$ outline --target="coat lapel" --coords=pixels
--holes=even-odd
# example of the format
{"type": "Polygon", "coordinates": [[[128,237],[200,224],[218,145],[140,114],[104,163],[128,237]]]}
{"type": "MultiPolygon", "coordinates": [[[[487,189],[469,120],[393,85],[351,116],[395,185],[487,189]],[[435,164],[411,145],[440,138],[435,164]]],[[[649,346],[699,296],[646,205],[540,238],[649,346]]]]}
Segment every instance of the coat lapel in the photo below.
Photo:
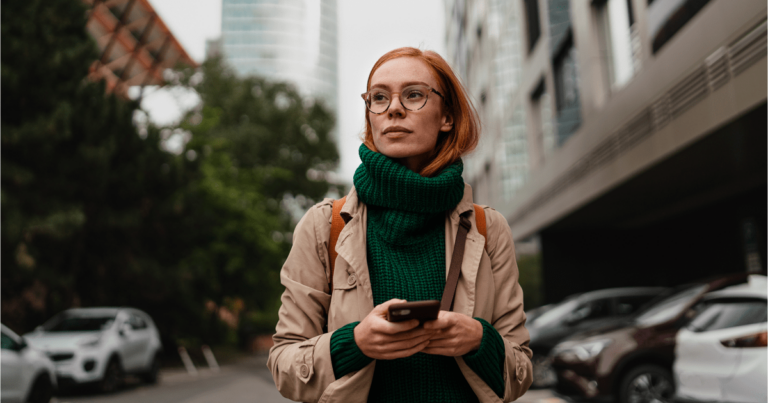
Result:
{"type": "Polygon", "coordinates": [[[346,225],[339,235],[339,239],[336,246],[337,253],[348,265],[345,269],[356,275],[357,287],[361,290],[358,306],[361,320],[374,308],[370,277],[367,262],[366,233],[367,219],[367,210],[364,204],[359,202],[354,186],[347,196],[345,204],[341,211],[341,215],[346,220],[346,225]]]}

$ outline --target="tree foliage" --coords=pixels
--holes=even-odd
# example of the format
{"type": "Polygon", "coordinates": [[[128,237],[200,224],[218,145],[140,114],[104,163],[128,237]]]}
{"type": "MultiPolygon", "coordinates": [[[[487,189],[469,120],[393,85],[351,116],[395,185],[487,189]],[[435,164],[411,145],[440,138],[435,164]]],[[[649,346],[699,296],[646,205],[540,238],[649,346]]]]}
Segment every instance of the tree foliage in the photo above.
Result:
{"type": "Polygon", "coordinates": [[[288,207],[306,208],[330,190],[323,173],[334,168],[339,158],[330,134],[334,121],[328,110],[320,103],[302,97],[289,85],[252,77],[238,78],[218,59],[207,61],[199,71],[177,70],[175,84],[196,89],[202,100],[201,106],[187,114],[177,126],[162,128],[137,123],[138,103],[105,94],[104,84],[87,81],[88,66],[99,56],[95,44],[85,31],[86,10],[79,0],[48,2],[32,0],[25,2],[2,2],[2,321],[21,332],[29,330],[57,312],[73,306],[134,306],[148,311],[169,339],[217,342],[232,340],[236,327],[242,332],[268,331],[274,324],[280,290],[279,269],[289,250],[293,220],[288,207]],[[188,133],[190,140],[180,155],[167,152],[162,143],[172,133],[188,133]]]}

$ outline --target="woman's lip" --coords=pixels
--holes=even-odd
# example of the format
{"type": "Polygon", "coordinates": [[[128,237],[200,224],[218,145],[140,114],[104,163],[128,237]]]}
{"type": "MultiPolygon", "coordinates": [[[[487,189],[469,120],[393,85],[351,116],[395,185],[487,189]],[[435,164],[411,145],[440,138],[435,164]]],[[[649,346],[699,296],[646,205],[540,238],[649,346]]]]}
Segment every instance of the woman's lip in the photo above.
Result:
{"type": "Polygon", "coordinates": [[[384,129],[383,134],[387,134],[396,132],[405,133],[410,133],[413,131],[412,130],[399,126],[395,126],[384,129]]]}

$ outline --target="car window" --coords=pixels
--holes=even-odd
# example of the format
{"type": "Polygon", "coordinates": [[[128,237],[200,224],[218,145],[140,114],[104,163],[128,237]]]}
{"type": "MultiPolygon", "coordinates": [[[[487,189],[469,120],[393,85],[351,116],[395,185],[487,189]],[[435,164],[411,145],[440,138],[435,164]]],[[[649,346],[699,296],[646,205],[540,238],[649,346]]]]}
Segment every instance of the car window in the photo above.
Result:
{"type": "Polygon", "coordinates": [[[633,313],[637,311],[641,307],[655,297],[651,295],[637,295],[633,296],[623,296],[617,297],[616,302],[616,315],[625,315],[633,313]]]}
{"type": "Polygon", "coordinates": [[[577,306],[579,301],[573,299],[571,300],[567,300],[559,304],[541,315],[533,322],[533,326],[540,327],[544,327],[561,323],[565,317],[572,313],[577,306]]]}
{"type": "Polygon", "coordinates": [[[748,325],[758,323],[766,322],[767,316],[765,300],[724,300],[710,301],[697,317],[688,325],[689,329],[695,332],[702,332],[748,325]]]}
{"type": "Polygon", "coordinates": [[[700,284],[683,290],[672,295],[656,303],[651,307],[637,317],[636,320],[640,325],[649,326],[662,323],[672,319],[679,315],[685,307],[695,299],[699,297],[702,292],[706,290],[707,284],[700,284]]]}
{"type": "Polygon", "coordinates": [[[1,337],[0,347],[3,349],[10,350],[17,350],[17,343],[9,336],[4,333],[0,333],[1,337]]]}
{"type": "Polygon", "coordinates": [[[100,317],[92,316],[62,316],[60,320],[45,324],[44,326],[45,331],[52,332],[86,331],[100,331],[111,326],[115,319],[115,316],[104,316],[100,317]]]}
{"type": "Polygon", "coordinates": [[[129,319],[129,323],[130,325],[133,330],[139,330],[146,329],[147,327],[145,320],[137,315],[133,314],[132,314],[129,319]]]}
{"type": "Polygon", "coordinates": [[[608,299],[601,299],[585,302],[581,304],[569,318],[570,320],[578,322],[582,321],[600,319],[608,317],[612,315],[611,305],[612,301],[609,297],[608,299]]]}

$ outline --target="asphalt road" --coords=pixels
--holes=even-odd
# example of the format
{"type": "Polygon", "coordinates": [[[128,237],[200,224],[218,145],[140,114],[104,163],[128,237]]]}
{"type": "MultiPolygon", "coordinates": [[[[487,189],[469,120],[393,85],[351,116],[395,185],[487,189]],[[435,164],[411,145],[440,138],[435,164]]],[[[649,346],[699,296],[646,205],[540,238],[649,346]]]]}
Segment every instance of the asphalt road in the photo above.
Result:
{"type": "MultiPolygon", "coordinates": [[[[85,389],[75,389],[53,399],[53,403],[131,403],[135,402],[150,403],[217,403],[221,402],[236,403],[283,403],[291,401],[282,397],[276,389],[269,371],[266,367],[266,355],[259,355],[242,359],[238,363],[224,366],[217,373],[203,368],[194,377],[183,370],[166,370],[161,372],[160,382],[156,385],[146,385],[135,379],[128,379],[125,386],[118,392],[108,395],[101,394],[85,389]]],[[[520,403],[565,403],[547,390],[532,390],[516,401],[520,403]]]]}
{"type": "Polygon", "coordinates": [[[153,403],[217,403],[221,402],[236,403],[242,402],[271,403],[283,403],[291,401],[282,397],[276,389],[269,371],[266,366],[266,355],[244,358],[236,364],[224,366],[217,373],[207,369],[200,369],[197,375],[189,375],[184,369],[161,371],[160,382],[156,385],[145,385],[133,379],[128,379],[125,386],[118,392],[107,395],[101,394],[82,388],[70,391],[53,399],[57,403],[126,403],[140,402],[153,403]]]}

